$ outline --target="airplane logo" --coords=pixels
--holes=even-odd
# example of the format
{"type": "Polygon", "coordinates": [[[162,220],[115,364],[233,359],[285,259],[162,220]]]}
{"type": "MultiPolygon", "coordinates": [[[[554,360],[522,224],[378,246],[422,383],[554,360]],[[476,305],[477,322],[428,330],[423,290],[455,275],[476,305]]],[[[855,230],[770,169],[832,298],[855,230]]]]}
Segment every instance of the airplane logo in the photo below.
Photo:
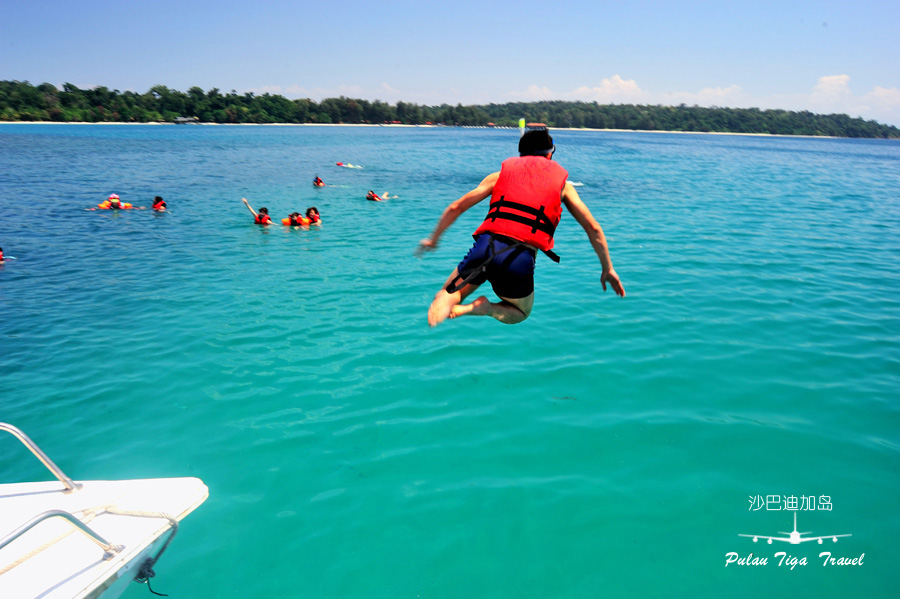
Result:
{"type": "Polygon", "coordinates": [[[761,538],[766,539],[768,544],[772,544],[773,541],[787,542],[791,544],[799,544],[810,541],[816,541],[821,545],[825,539],[830,539],[836,543],[839,537],[849,537],[853,535],[849,534],[833,535],[828,535],[816,537],[801,537],[810,532],[797,532],[797,515],[795,511],[794,516],[794,527],[792,532],[787,532],[779,531],[779,534],[789,535],[786,537],[775,537],[760,535],[739,534],[738,536],[749,537],[756,543],[761,538]]]}

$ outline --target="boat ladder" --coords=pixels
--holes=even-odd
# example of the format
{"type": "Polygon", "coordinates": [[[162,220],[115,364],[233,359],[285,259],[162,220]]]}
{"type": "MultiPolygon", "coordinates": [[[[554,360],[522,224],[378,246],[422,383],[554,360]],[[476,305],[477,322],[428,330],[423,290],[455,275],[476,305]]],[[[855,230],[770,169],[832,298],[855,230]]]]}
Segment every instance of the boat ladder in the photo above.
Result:
{"type": "MultiPolygon", "coordinates": [[[[120,545],[114,545],[110,543],[71,513],[61,510],[50,510],[37,516],[0,540],[0,550],[4,547],[44,520],[59,517],[66,520],[104,549],[104,559],[110,559],[124,548],[120,545]]],[[[0,422],[0,431],[5,431],[10,433],[21,441],[54,475],[65,487],[66,494],[80,490],[81,485],[75,482],[69,477],[23,432],[16,427],[7,423],[0,422]]]]}

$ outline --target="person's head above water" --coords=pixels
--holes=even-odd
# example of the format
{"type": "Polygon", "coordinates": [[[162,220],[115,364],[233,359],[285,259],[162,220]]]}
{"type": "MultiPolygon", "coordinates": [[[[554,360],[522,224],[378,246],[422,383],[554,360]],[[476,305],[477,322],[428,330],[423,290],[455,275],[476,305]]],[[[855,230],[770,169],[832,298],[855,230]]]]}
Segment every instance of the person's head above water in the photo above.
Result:
{"type": "Polygon", "coordinates": [[[268,209],[265,207],[263,207],[259,209],[259,213],[262,214],[268,215],[268,209]]]}
{"type": "Polygon", "coordinates": [[[318,215],[319,213],[316,207],[311,207],[306,210],[306,215],[307,217],[311,217],[311,215],[318,215]]]}
{"type": "Polygon", "coordinates": [[[552,138],[547,129],[540,129],[526,132],[520,139],[518,149],[520,156],[547,156],[553,153],[555,149],[552,138]]]}

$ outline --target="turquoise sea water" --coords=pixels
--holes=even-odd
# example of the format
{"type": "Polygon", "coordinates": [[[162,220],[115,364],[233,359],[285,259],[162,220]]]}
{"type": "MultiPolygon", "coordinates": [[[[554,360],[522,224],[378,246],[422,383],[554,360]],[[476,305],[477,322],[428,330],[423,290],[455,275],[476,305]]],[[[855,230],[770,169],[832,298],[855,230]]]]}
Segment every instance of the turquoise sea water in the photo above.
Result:
{"type": "MultiPolygon", "coordinates": [[[[21,427],[74,479],[198,476],[210,486],[210,498],[184,525],[157,567],[153,588],[174,597],[489,598],[852,596],[897,596],[900,476],[900,143],[881,141],[570,131],[554,131],[558,159],[605,230],[628,297],[601,292],[599,264],[583,232],[567,214],[556,235],[561,265],[539,257],[534,311],[526,322],[510,327],[485,318],[462,318],[429,330],[424,317],[431,297],[467,249],[484,209],[477,207],[458,220],[435,252],[419,260],[412,253],[445,207],[516,151],[517,131],[425,128],[38,125],[0,124],[0,248],[17,259],[0,266],[0,419],[21,427]],[[812,535],[853,534],[837,543],[754,543],[738,533],[777,536],[794,525],[782,497],[810,497],[817,510],[798,510],[798,529],[812,535]],[[255,226],[240,197],[278,217],[315,204],[324,217],[320,231],[255,226]],[[138,206],[164,195],[170,213],[84,211],[114,192],[138,206]],[[766,566],[725,565],[728,553],[767,558],[766,566]],[[823,566],[822,553],[864,560],[861,566],[823,566]],[[363,200],[368,189],[400,196],[382,204],[363,200]],[[318,173],[330,186],[315,190],[310,182],[318,173]]],[[[47,472],[11,438],[0,438],[0,482],[47,479],[47,472]]],[[[151,596],[135,584],[125,599],[151,596]]]]}

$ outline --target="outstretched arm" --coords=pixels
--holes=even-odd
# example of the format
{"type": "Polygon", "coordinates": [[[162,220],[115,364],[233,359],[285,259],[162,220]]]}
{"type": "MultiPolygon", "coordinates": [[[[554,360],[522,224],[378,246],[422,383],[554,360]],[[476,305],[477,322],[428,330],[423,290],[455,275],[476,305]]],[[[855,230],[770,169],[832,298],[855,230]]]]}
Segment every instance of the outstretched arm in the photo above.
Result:
{"type": "Polygon", "coordinates": [[[417,255],[425,251],[431,251],[437,248],[441,236],[446,229],[450,227],[460,215],[479,202],[490,196],[499,177],[499,171],[487,176],[478,186],[447,206],[441,216],[430,237],[421,241],[416,251],[417,255]]]}
{"type": "Polygon", "coordinates": [[[580,198],[574,187],[567,181],[562,193],[562,200],[566,207],[583,228],[588,236],[591,244],[600,260],[602,267],[601,283],[605,292],[607,282],[611,285],[616,294],[625,297],[625,290],[618,276],[613,267],[604,233],[600,225],[594,218],[587,207],[580,198]]]}
{"type": "Polygon", "coordinates": [[[253,210],[253,209],[249,204],[248,200],[246,198],[242,198],[242,201],[248,209],[253,215],[254,217],[258,216],[257,212],[253,210]]]}

